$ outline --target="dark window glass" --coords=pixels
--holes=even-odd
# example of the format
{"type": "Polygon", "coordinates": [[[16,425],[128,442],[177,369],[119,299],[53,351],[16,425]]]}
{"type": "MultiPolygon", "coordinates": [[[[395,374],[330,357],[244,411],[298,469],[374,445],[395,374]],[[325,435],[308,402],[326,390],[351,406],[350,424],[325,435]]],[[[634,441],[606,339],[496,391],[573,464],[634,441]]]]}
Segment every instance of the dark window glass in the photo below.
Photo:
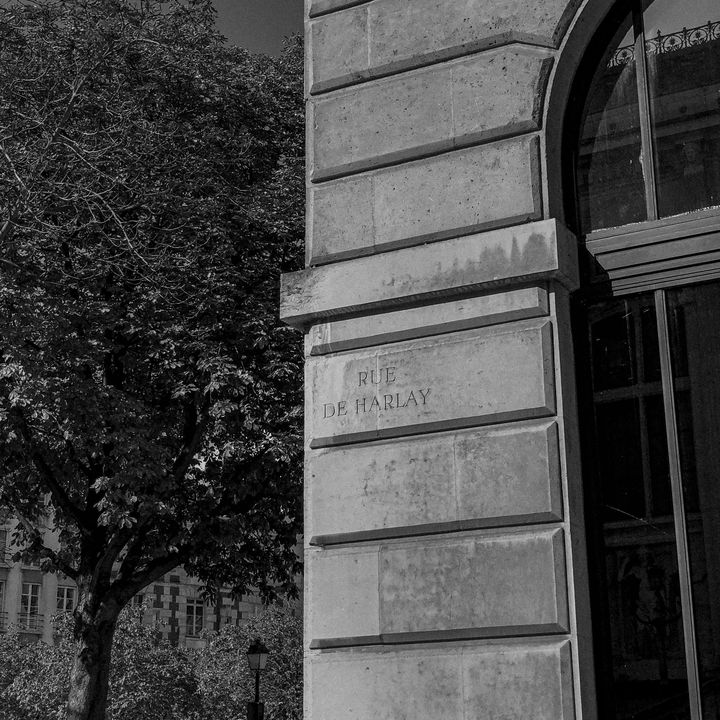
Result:
{"type": "Polygon", "coordinates": [[[595,319],[592,319],[593,385],[596,392],[632,385],[636,375],[635,364],[635,323],[630,308],[623,303],[595,308],[595,319]]]}
{"type": "Polygon", "coordinates": [[[720,205],[720,4],[715,0],[697,0],[682,4],[676,0],[628,1],[627,13],[593,76],[583,112],[576,164],[576,200],[581,233],[652,219],[661,218],[720,205]]]}
{"type": "Polygon", "coordinates": [[[599,404],[596,408],[596,420],[597,442],[599,447],[612,448],[612,452],[601,453],[598,459],[604,515],[608,521],[620,521],[640,518],[645,515],[645,495],[642,482],[636,482],[642,475],[642,457],[640,437],[640,424],[639,405],[637,400],[623,400],[599,404]]]}
{"type": "Polygon", "coordinates": [[[689,3],[679,3],[675,0],[655,0],[644,13],[649,89],[651,102],[659,216],[667,216],[717,205],[720,201],[720,16],[720,4],[715,0],[695,0],[689,3]]]}
{"type": "Polygon", "coordinates": [[[662,390],[658,375],[659,354],[653,295],[601,302],[590,309],[590,339],[595,411],[595,485],[603,511],[594,515],[600,524],[601,554],[604,570],[606,636],[597,640],[609,646],[603,654],[608,664],[600,681],[608,691],[601,694],[602,715],[604,719],[659,718],[690,720],[678,566],[662,390]],[[609,369],[624,368],[621,373],[609,369]]]}
{"type": "Polygon", "coordinates": [[[632,51],[633,36],[630,15],[616,34],[592,81],[583,118],[577,166],[578,198],[581,225],[584,232],[647,219],[643,177],[640,156],[641,145],[636,63],[632,51]]]}
{"type": "Polygon", "coordinates": [[[717,718],[720,714],[720,313],[720,282],[668,292],[674,369],[679,367],[684,374],[674,373],[684,504],[689,550],[689,570],[703,712],[705,718],[717,718]],[[684,319],[681,327],[671,321],[678,318],[684,319]]]}

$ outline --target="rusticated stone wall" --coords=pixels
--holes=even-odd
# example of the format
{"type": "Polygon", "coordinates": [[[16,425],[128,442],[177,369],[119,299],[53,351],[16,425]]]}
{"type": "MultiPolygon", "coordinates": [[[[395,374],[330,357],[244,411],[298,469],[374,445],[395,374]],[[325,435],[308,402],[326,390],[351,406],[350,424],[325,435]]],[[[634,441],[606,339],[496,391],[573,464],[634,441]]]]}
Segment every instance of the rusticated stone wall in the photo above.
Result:
{"type": "Polygon", "coordinates": [[[307,0],[308,190],[307,269],[283,277],[282,317],[305,332],[306,364],[306,718],[314,720],[471,720],[590,720],[593,710],[581,489],[568,296],[578,283],[577,240],[548,212],[544,128],[547,92],[562,41],[578,7],[572,0],[307,0]]]}

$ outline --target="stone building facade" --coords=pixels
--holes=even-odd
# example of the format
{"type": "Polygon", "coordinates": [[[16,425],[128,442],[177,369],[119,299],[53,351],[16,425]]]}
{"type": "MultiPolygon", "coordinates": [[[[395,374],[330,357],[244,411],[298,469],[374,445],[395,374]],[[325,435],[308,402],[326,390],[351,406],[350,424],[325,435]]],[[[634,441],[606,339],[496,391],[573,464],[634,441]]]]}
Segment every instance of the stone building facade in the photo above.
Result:
{"type": "MultiPolygon", "coordinates": [[[[247,595],[234,600],[229,591],[221,591],[214,605],[201,599],[201,583],[178,567],[149,586],[133,599],[133,604],[144,606],[143,622],[157,626],[163,636],[172,643],[186,647],[200,647],[204,645],[203,630],[220,630],[225,624],[238,625],[262,611],[263,606],[259,596],[247,595]]],[[[59,574],[44,572],[37,566],[14,560],[15,550],[11,543],[13,521],[0,522],[0,632],[19,631],[28,641],[41,640],[49,643],[53,642],[53,618],[60,613],[72,611],[77,603],[77,588],[74,581],[59,574]]],[[[47,537],[52,538],[52,533],[48,532],[47,537]]]]}
{"type": "Polygon", "coordinates": [[[308,205],[306,269],[283,277],[282,317],[306,333],[306,718],[355,720],[671,718],[717,720],[720,679],[720,491],[716,482],[720,360],[720,212],[720,8],[715,0],[637,2],[629,0],[306,0],[308,205]]]}

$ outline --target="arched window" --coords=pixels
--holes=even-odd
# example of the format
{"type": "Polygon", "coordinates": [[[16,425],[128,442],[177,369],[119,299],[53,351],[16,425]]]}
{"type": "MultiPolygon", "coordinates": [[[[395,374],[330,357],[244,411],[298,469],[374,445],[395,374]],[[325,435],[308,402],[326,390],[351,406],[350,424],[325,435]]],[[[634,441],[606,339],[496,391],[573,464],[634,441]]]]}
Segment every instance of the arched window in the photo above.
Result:
{"type": "Polygon", "coordinates": [[[584,448],[588,500],[600,712],[602,720],[720,720],[720,2],[714,0],[620,2],[603,28],[604,44],[591,72],[577,76],[569,116],[576,128],[567,169],[573,191],[569,213],[583,242],[586,282],[582,292],[583,320],[579,349],[586,358],[588,439],[584,448]]]}
{"type": "Polygon", "coordinates": [[[720,36],[720,11],[717,0],[697,0],[687,3],[674,0],[654,0],[641,10],[641,2],[623,4],[627,9],[593,78],[581,120],[581,130],[577,153],[577,207],[580,230],[585,233],[641,221],[659,219],[720,205],[720,58],[717,47],[720,36]]]}

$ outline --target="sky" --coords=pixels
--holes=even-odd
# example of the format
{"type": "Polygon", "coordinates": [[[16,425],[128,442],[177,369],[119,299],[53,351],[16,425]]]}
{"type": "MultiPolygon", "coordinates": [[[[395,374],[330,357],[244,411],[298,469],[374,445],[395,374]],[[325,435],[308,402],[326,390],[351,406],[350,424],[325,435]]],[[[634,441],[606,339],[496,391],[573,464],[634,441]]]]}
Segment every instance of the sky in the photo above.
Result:
{"type": "Polygon", "coordinates": [[[217,27],[231,42],[255,52],[263,52],[271,54],[279,54],[284,37],[302,31],[303,9],[303,0],[213,0],[218,13],[217,27]]]}

